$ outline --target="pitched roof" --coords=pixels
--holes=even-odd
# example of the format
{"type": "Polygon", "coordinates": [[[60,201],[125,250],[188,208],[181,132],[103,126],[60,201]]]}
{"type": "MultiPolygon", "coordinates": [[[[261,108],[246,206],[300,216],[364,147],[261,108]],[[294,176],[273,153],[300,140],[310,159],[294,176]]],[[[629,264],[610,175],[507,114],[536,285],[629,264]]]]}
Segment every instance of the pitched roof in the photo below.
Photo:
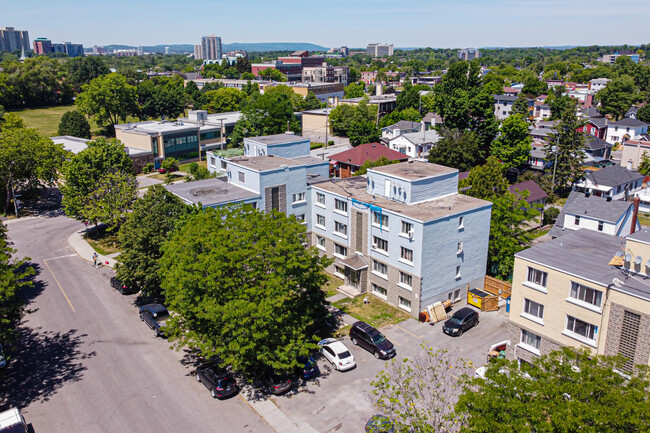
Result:
{"type": "Polygon", "coordinates": [[[624,116],[625,118],[629,117],[632,115],[636,116],[638,109],[638,107],[634,106],[633,106],[628,109],[624,116]]]}
{"type": "Polygon", "coordinates": [[[534,180],[529,180],[521,182],[508,186],[511,193],[515,194],[519,191],[529,191],[529,197],[525,200],[529,203],[544,199],[546,199],[548,196],[539,186],[534,180]]]}
{"type": "Polygon", "coordinates": [[[384,128],[389,130],[392,131],[395,129],[404,130],[411,130],[416,128],[421,125],[419,122],[414,122],[403,120],[401,120],[396,123],[392,125],[390,125],[384,128]]]}
{"type": "Polygon", "coordinates": [[[435,144],[439,141],[440,137],[437,131],[432,129],[424,131],[402,134],[392,140],[394,140],[400,137],[404,137],[405,138],[412,143],[416,145],[421,145],[429,143],[435,144]]]}
{"type": "Polygon", "coordinates": [[[593,117],[602,118],[603,116],[602,114],[597,107],[588,107],[583,109],[583,113],[589,117],[593,117]]]}
{"type": "Polygon", "coordinates": [[[618,200],[613,200],[609,201],[603,197],[589,196],[588,198],[585,194],[574,191],[576,197],[570,202],[565,203],[564,210],[565,214],[578,215],[614,223],[633,205],[632,203],[618,200]]]}
{"type": "Polygon", "coordinates": [[[608,119],[607,119],[603,117],[590,117],[589,119],[589,123],[593,124],[595,126],[600,129],[600,128],[604,128],[606,127],[608,123],[608,119]]]}
{"type": "Polygon", "coordinates": [[[611,147],[611,144],[600,138],[595,136],[590,135],[586,135],[585,143],[587,148],[593,151],[611,147]]]}
{"type": "Polygon", "coordinates": [[[618,165],[612,165],[587,174],[585,177],[589,178],[594,184],[608,186],[615,186],[643,179],[644,176],[639,173],[618,165]]]}
{"type": "Polygon", "coordinates": [[[433,112],[429,112],[424,116],[422,120],[426,123],[430,123],[432,121],[430,120],[435,120],[435,123],[438,124],[444,123],[442,117],[438,114],[433,112]]]}
{"type": "Polygon", "coordinates": [[[615,122],[610,123],[607,125],[612,126],[637,127],[640,127],[647,126],[649,125],[637,119],[627,117],[615,122]]]}
{"type": "Polygon", "coordinates": [[[341,162],[356,166],[360,166],[368,160],[375,161],[383,156],[394,162],[396,160],[403,161],[407,160],[408,156],[377,143],[367,143],[333,155],[328,156],[328,160],[341,162]]]}
{"type": "Polygon", "coordinates": [[[495,102],[503,101],[512,102],[516,101],[517,97],[516,96],[504,95],[493,95],[495,102]]]}

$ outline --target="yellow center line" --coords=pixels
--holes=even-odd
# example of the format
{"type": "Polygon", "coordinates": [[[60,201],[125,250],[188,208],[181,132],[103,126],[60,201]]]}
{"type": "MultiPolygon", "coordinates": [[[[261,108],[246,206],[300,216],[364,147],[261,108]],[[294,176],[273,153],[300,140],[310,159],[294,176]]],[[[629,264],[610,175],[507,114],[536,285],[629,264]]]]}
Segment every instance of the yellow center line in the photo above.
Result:
{"type": "Polygon", "coordinates": [[[44,262],[50,272],[54,278],[61,291],[68,303],[73,312],[75,312],[76,311],[67,295],[58,280],[47,262],[44,258],[44,262]]]}
{"type": "Polygon", "coordinates": [[[405,329],[398,325],[395,326],[400,329],[410,335],[416,338],[422,338],[423,336],[424,335],[418,336],[405,329]]]}

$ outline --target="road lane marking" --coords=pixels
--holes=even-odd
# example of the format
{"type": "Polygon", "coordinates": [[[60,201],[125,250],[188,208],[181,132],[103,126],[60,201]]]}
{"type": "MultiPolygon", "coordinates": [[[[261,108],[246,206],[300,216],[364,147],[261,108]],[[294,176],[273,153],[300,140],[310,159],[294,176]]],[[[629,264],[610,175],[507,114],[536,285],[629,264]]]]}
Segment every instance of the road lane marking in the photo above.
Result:
{"type": "Polygon", "coordinates": [[[54,278],[61,291],[68,303],[73,312],[77,312],[76,311],[67,295],[58,280],[48,264],[46,259],[44,259],[44,262],[50,272],[54,278]]]}
{"type": "Polygon", "coordinates": [[[395,326],[400,329],[410,335],[418,339],[423,338],[423,335],[419,336],[416,335],[405,329],[398,325],[395,326]]]}
{"type": "Polygon", "coordinates": [[[62,258],[73,257],[78,255],[76,254],[67,254],[69,255],[64,255],[48,258],[44,260],[53,260],[62,258]]]}

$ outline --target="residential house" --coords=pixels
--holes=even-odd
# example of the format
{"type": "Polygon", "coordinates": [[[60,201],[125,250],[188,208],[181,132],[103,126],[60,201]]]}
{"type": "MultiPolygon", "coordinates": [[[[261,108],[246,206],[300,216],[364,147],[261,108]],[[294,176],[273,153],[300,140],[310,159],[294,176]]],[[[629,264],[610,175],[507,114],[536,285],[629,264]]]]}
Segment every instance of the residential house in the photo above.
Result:
{"type": "Polygon", "coordinates": [[[537,126],[530,132],[530,134],[534,140],[547,140],[549,133],[555,133],[555,126],[560,122],[557,120],[551,121],[543,120],[537,122],[537,126]]]}
{"type": "Polygon", "coordinates": [[[589,117],[584,126],[578,129],[580,131],[586,133],[604,140],[607,134],[608,119],[604,117],[589,117]]]}
{"type": "Polygon", "coordinates": [[[503,90],[503,95],[508,96],[518,96],[518,95],[521,91],[522,90],[518,88],[508,87],[504,87],[503,90]]]}
{"type": "Polygon", "coordinates": [[[343,279],[348,290],[371,294],[417,317],[419,312],[436,301],[464,299],[468,287],[483,287],[486,267],[491,208],[492,203],[457,193],[458,170],[415,160],[369,169],[366,175],[311,184],[311,244],[336,261],[327,270],[343,279]]]}
{"type": "Polygon", "coordinates": [[[407,155],[413,158],[422,158],[427,157],[431,150],[440,139],[440,137],[437,131],[432,129],[433,130],[422,130],[417,132],[402,134],[390,140],[389,141],[388,146],[392,149],[407,155]]]}
{"type": "Polygon", "coordinates": [[[364,99],[368,99],[368,104],[378,105],[379,116],[390,113],[395,110],[396,106],[396,94],[379,94],[368,97],[348,98],[338,100],[337,105],[359,105],[364,99]]]}
{"type": "Polygon", "coordinates": [[[537,183],[533,180],[526,180],[528,181],[519,182],[509,186],[509,191],[514,194],[519,195],[524,191],[528,192],[528,196],[525,201],[531,206],[543,207],[548,197],[547,193],[542,190],[537,183]]]}
{"type": "Polygon", "coordinates": [[[378,143],[367,143],[347,150],[339,153],[328,156],[331,166],[332,172],[331,174],[335,177],[345,178],[352,177],[354,172],[358,171],[361,166],[367,161],[376,161],[382,157],[387,158],[391,161],[396,162],[408,161],[408,156],[404,154],[391,149],[378,143]]]}
{"type": "Polygon", "coordinates": [[[381,129],[382,135],[382,140],[386,142],[402,134],[406,134],[416,132],[418,132],[422,129],[423,125],[421,122],[414,122],[402,120],[394,124],[381,129]]]}
{"type": "Polygon", "coordinates": [[[645,123],[635,118],[628,117],[615,122],[610,122],[607,126],[608,128],[606,137],[606,141],[611,144],[624,143],[630,139],[634,139],[648,132],[648,124],[645,123]]]}
{"type": "Polygon", "coordinates": [[[650,137],[643,135],[638,138],[640,139],[629,140],[624,143],[622,152],[621,163],[626,165],[628,169],[632,169],[637,170],[645,155],[650,156],[650,137]]]}
{"type": "Polygon", "coordinates": [[[584,163],[585,165],[598,166],[603,166],[612,163],[610,162],[611,152],[611,145],[604,140],[596,136],[586,135],[585,140],[586,147],[585,148],[585,153],[586,157],[584,163]]]}
{"type": "Polygon", "coordinates": [[[495,117],[499,120],[503,120],[509,116],[512,110],[512,106],[518,97],[510,95],[493,95],[494,99],[494,104],[495,106],[494,111],[495,117]]]}
{"type": "Polygon", "coordinates": [[[438,114],[433,112],[428,112],[422,119],[422,121],[427,125],[431,125],[432,128],[437,125],[442,125],[444,121],[443,121],[442,117],[438,114]]]}
{"type": "Polygon", "coordinates": [[[593,92],[594,93],[596,93],[606,87],[606,85],[612,80],[608,78],[596,78],[589,81],[589,90],[593,92]]]}
{"type": "Polygon", "coordinates": [[[583,179],[574,183],[573,190],[588,193],[598,197],[607,197],[616,200],[624,199],[626,200],[641,188],[642,182],[644,176],[635,171],[616,165],[611,165],[598,170],[586,173],[583,179]]]}
{"type": "Polygon", "coordinates": [[[530,155],[528,161],[529,168],[535,170],[540,171],[544,171],[548,163],[545,149],[546,143],[540,139],[534,139],[531,144],[531,148],[530,155]]]}
{"type": "Polygon", "coordinates": [[[361,71],[361,81],[362,81],[367,84],[371,84],[375,82],[378,71],[361,71]]]}
{"type": "Polygon", "coordinates": [[[640,225],[635,215],[635,207],[633,203],[619,200],[612,200],[602,197],[593,197],[577,191],[572,191],[566,201],[559,215],[553,228],[549,231],[549,235],[554,238],[564,235],[569,232],[581,229],[592,230],[618,236],[625,236],[640,229],[640,225]]]}
{"type": "Polygon", "coordinates": [[[508,347],[508,357],[528,363],[540,356],[563,347],[585,348],[594,354],[616,356],[623,356],[626,361],[618,367],[621,372],[632,372],[633,364],[648,365],[650,358],[650,340],[646,336],[650,334],[650,287],[645,280],[650,273],[650,234],[645,228],[625,238],[589,230],[579,230],[548,242],[538,244],[515,255],[513,282],[510,307],[508,337],[514,344],[508,347]]]}
{"type": "Polygon", "coordinates": [[[545,104],[541,103],[543,104],[535,104],[533,107],[533,116],[537,119],[547,119],[551,117],[551,112],[549,104],[545,104]]]}

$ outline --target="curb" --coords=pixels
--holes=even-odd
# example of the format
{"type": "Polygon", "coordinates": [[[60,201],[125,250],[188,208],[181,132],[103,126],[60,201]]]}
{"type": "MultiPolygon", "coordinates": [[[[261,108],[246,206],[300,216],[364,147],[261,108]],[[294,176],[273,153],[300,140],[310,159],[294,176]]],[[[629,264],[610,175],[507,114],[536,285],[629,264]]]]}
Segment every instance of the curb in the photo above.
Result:
{"type": "Polygon", "coordinates": [[[263,419],[267,422],[272,429],[278,433],[300,433],[304,432],[309,433],[316,433],[318,432],[306,424],[300,427],[293,422],[274,402],[267,398],[263,400],[255,401],[247,399],[240,393],[241,398],[263,419]]]}
{"type": "MultiPolygon", "coordinates": [[[[68,239],[69,244],[82,259],[91,263],[93,262],[92,257],[95,252],[93,248],[83,239],[83,235],[86,231],[86,229],[81,229],[71,234],[68,239]]],[[[107,266],[113,269],[117,262],[115,259],[102,255],[98,255],[98,260],[103,266],[107,266]]]]}

